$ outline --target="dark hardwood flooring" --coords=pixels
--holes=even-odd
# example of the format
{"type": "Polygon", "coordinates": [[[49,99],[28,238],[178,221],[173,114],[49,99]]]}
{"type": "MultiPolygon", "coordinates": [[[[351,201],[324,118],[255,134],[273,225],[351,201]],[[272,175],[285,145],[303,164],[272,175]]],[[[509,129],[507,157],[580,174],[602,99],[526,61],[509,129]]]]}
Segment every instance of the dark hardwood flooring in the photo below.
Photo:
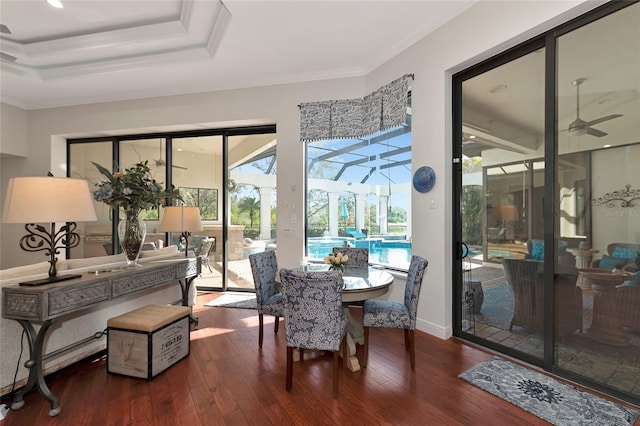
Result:
{"type": "MultiPolygon", "coordinates": [[[[23,409],[10,412],[0,426],[29,425],[241,425],[247,424],[280,425],[542,425],[546,422],[458,378],[458,374],[493,355],[454,339],[444,341],[416,330],[416,371],[411,371],[402,330],[371,329],[368,367],[358,372],[340,371],[339,399],[332,399],[332,357],[328,355],[305,356],[304,363],[294,363],[292,392],[285,392],[286,347],[284,325],[276,337],[273,333],[273,317],[265,317],[265,333],[263,349],[258,349],[258,319],[254,310],[209,308],[201,306],[216,295],[199,295],[194,312],[199,319],[198,329],[191,332],[191,355],[150,381],[107,374],[105,356],[88,359],[49,376],[47,382],[54,393],[61,398],[62,412],[56,417],[48,416],[49,404],[36,391],[26,395],[23,409]]],[[[360,310],[353,308],[356,317],[360,310]]]]}

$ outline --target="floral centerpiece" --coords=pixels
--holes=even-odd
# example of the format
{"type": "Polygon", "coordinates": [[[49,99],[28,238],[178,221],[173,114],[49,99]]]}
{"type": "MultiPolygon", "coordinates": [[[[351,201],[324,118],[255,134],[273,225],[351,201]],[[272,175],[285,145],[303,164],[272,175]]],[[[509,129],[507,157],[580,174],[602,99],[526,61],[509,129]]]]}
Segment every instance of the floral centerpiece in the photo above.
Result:
{"type": "Polygon", "coordinates": [[[148,166],[148,161],[138,163],[122,172],[118,171],[112,172],[95,162],[91,162],[103,176],[96,185],[97,189],[93,194],[95,200],[113,207],[122,207],[124,211],[154,209],[167,198],[176,198],[181,200],[179,193],[172,184],[170,191],[164,191],[161,184],[154,179],[148,166]]]}
{"type": "Polygon", "coordinates": [[[349,259],[348,255],[344,255],[340,252],[336,253],[331,253],[324,258],[324,263],[329,265],[329,270],[337,270],[343,273],[346,268],[346,265],[349,259]]]}
{"type": "Polygon", "coordinates": [[[124,209],[125,215],[118,227],[118,232],[121,246],[126,254],[128,265],[135,264],[146,235],[146,226],[139,216],[142,210],[158,208],[159,204],[169,198],[182,199],[177,189],[172,185],[169,190],[162,190],[162,184],[156,181],[151,174],[148,161],[137,163],[123,172],[119,171],[112,172],[97,163],[91,162],[103,176],[96,184],[97,189],[93,193],[94,199],[110,206],[124,209]]]}

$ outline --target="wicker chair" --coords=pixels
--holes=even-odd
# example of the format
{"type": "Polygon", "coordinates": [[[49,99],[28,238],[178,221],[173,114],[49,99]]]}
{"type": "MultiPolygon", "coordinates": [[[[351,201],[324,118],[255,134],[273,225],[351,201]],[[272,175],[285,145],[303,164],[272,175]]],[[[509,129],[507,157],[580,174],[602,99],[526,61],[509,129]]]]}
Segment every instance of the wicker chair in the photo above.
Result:
{"type": "MultiPolygon", "coordinates": [[[[630,243],[612,243],[607,246],[607,250],[608,256],[616,258],[627,258],[628,260],[625,265],[624,269],[631,272],[635,272],[638,268],[634,263],[634,260],[638,253],[640,253],[640,244],[630,243]],[[635,252],[635,256],[632,254],[635,252]]],[[[591,262],[591,268],[599,268],[601,259],[596,259],[591,262]]]]}
{"type": "Polygon", "coordinates": [[[543,288],[538,286],[538,268],[542,269],[542,264],[539,262],[504,258],[502,262],[505,273],[506,280],[512,290],[514,298],[514,310],[512,319],[509,326],[510,332],[513,326],[517,326],[539,332],[543,331],[544,323],[544,297],[543,288]]]}
{"type": "MultiPolygon", "coordinates": [[[[543,264],[539,262],[526,260],[505,258],[502,262],[507,282],[512,290],[514,298],[514,311],[509,330],[514,326],[518,326],[537,332],[542,332],[544,327],[544,289],[543,264]]],[[[555,334],[561,338],[567,336],[578,330],[582,331],[582,293],[580,288],[576,286],[577,270],[573,267],[559,265],[559,269],[555,274],[554,280],[555,318],[555,334]]]]}

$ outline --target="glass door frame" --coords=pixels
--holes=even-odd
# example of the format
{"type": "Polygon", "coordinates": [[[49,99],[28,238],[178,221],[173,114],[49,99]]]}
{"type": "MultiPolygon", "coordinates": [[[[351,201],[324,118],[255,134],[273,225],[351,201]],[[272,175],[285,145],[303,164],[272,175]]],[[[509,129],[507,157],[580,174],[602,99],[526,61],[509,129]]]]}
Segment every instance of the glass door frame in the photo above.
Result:
{"type": "MultiPolygon", "coordinates": [[[[222,286],[210,289],[217,291],[225,291],[229,289],[228,282],[228,223],[230,215],[230,204],[228,166],[229,162],[228,155],[228,138],[233,136],[265,134],[270,133],[276,134],[276,124],[262,125],[242,127],[185,131],[170,131],[164,132],[97,137],[91,137],[67,139],[67,152],[66,157],[68,175],[71,168],[71,154],[70,146],[77,144],[102,142],[111,144],[111,151],[112,157],[107,165],[112,166],[113,162],[118,162],[120,151],[120,143],[132,140],[163,138],[165,142],[165,174],[166,178],[164,184],[168,187],[173,184],[172,167],[172,139],[208,136],[221,136],[223,145],[222,150],[222,187],[221,206],[222,242],[223,246],[222,253],[222,286]]],[[[112,244],[117,254],[120,250],[117,240],[117,227],[119,219],[116,212],[111,224],[112,244]]],[[[256,291],[253,289],[243,289],[231,287],[234,291],[256,291]]],[[[67,249],[67,257],[70,258],[70,251],[67,249]]],[[[166,240],[169,235],[164,235],[166,240]]]]}
{"type": "Polygon", "coordinates": [[[453,182],[452,199],[453,222],[452,237],[455,242],[452,252],[452,290],[453,335],[540,367],[547,371],[585,385],[617,398],[639,404],[638,399],[579,375],[564,370],[555,365],[554,340],[554,296],[553,285],[555,272],[556,246],[555,238],[559,233],[559,212],[556,208],[557,163],[558,153],[557,98],[558,94],[556,78],[557,72],[557,53],[556,42],[561,36],[634,4],[639,2],[622,2],[612,1],[542,34],[507,51],[460,72],[452,75],[452,178],[453,182]],[[463,295],[462,252],[463,254],[461,198],[462,194],[462,83],[466,80],[495,68],[541,47],[545,47],[544,88],[544,165],[544,200],[543,204],[544,226],[544,313],[543,360],[534,358],[463,331],[462,323],[464,314],[461,302],[463,295]]]}

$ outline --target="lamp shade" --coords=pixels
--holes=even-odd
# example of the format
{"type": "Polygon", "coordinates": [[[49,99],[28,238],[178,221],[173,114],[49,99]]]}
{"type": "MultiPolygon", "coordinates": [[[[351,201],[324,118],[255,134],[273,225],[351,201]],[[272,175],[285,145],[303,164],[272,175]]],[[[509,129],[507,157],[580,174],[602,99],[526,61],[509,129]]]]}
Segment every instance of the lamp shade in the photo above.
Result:
{"type": "Polygon", "coordinates": [[[16,177],[10,179],[6,194],[2,219],[3,223],[42,223],[65,222],[97,221],[97,219],[89,186],[87,180],[55,177],[16,177]]]}
{"type": "Polygon", "coordinates": [[[503,221],[507,222],[511,221],[515,221],[519,219],[519,215],[517,206],[513,205],[499,205],[494,209],[493,214],[493,219],[499,221],[503,221]]]}
{"type": "Polygon", "coordinates": [[[203,228],[201,220],[200,211],[198,207],[186,206],[165,206],[161,227],[161,231],[166,232],[190,232],[201,231],[203,228]]]}

